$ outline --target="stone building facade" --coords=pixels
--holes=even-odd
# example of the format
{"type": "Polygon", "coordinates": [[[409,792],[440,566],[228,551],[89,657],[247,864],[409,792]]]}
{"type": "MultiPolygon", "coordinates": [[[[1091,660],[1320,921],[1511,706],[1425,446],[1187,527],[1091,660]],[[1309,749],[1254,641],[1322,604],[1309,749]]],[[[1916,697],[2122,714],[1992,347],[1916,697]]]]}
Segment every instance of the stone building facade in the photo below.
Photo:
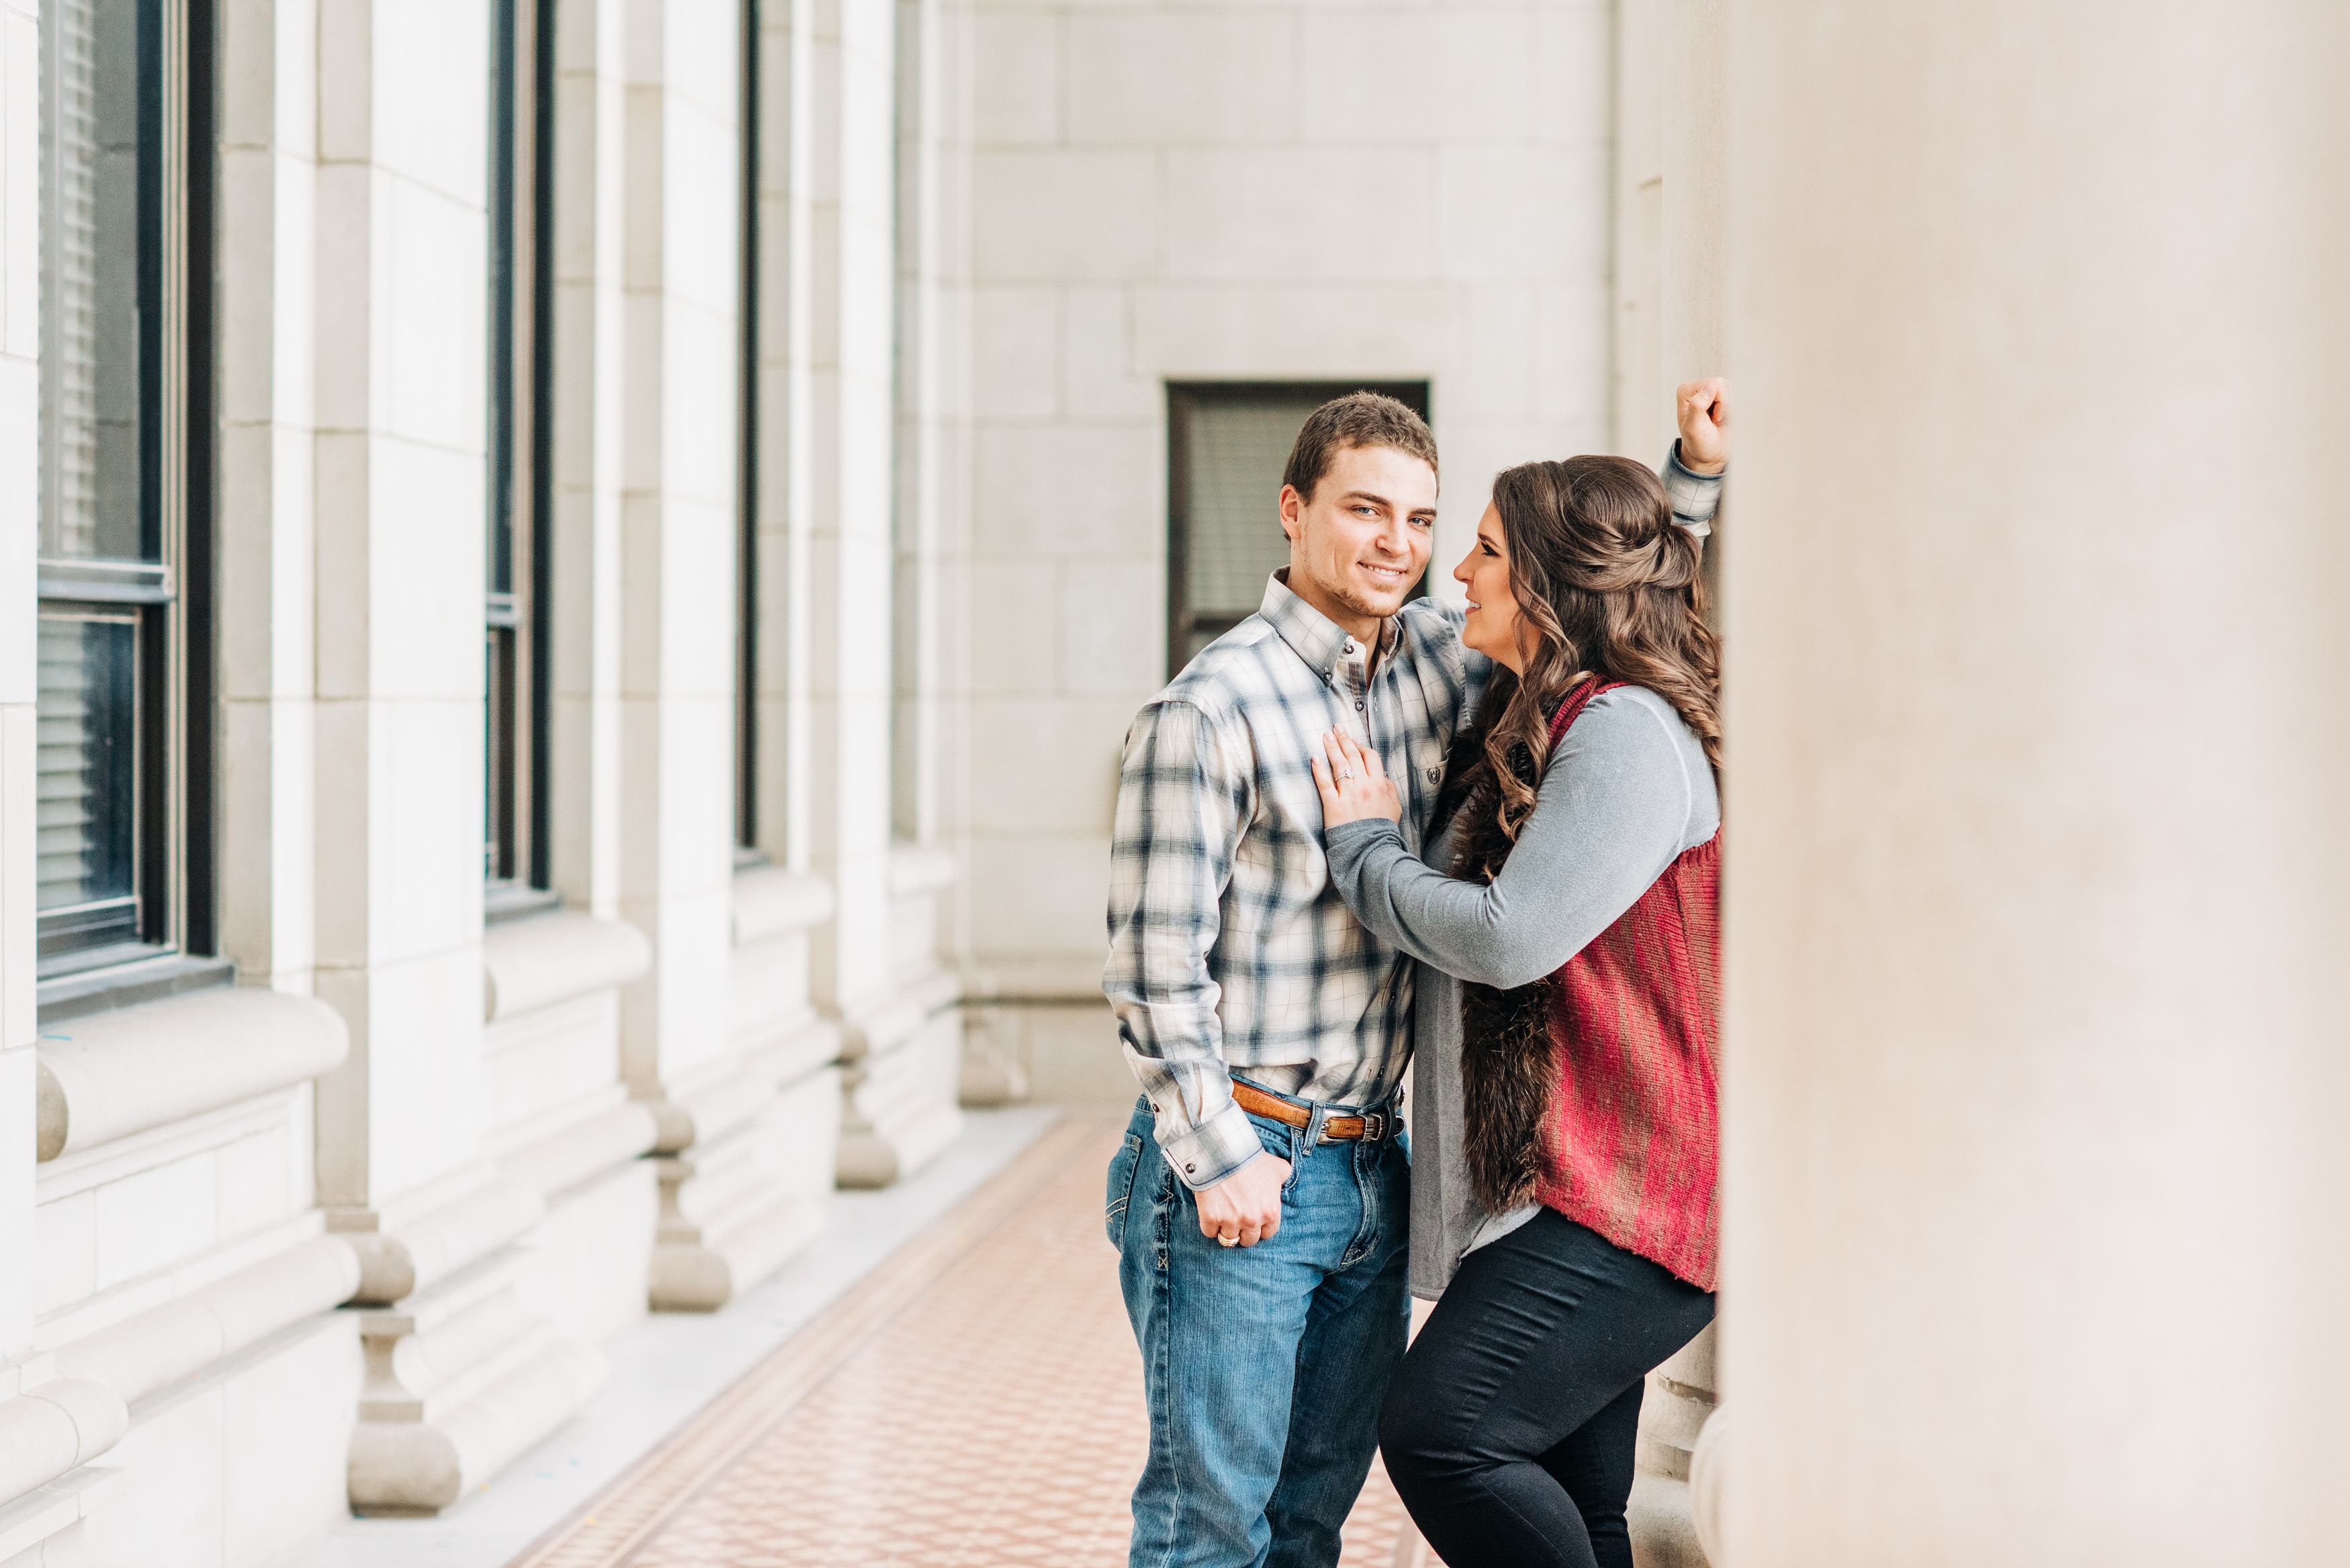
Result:
{"type": "Polygon", "coordinates": [[[644,1312],[720,1310],[808,1240],[836,1184],[888,1185],[954,1137],[962,1104],[1128,1095],[1097,989],[1110,794],[1125,722],[1186,652],[1169,618],[1209,628],[1274,541],[1263,463],[1323,389],[1394,384],[1429,409],[1448,458],[1440,559],[1467,538],[1492,468],[1611,439],[1615,17],[1607,4],[1166,5],[931,0],[0,0],[0,1560],[268,1565],[346,1511],[442,1510],[595,1397],[601,1343],[644,1312]]]}
{"type": "Polygon", "coordinates": [[[2250,1529],[2243,1562],[2325,1562],[2341,1365],[2332,1328],[2343,1091],[2324,979],[2341,943],[2339,518],[2319,462],[2341,430],[2342,18],[2319,0],[2127,7],[1998,0],[1967,13],[1749,0],[0,0],[0,1562],[268,1566],[359,1508],[442,1510],[596,1397],[599,1345],[646,1311],[720,1311],[806,1242],[837,1185],[889,1185],[954,1138],[963,1104],[1128,1096],[1097,986],[1114,758],[1128,715],[1262,576],[1268,454],[1320,394],[1375,383],[1426,407],[1446,458],[1434,582],[1465,545],[1495,468],[1576,450],[1662,451],[1672,381],[1727,366],[1745,378],[1721,578],[1733,644],[1725,1324],[1734,1414],[1714,1421],[1711,1336],[1658,1375],[1644,1431],[1643,1552],[1695,1562],[1686,1478],[1718,1556],[1742,1564],[2240,1560],[2200,1541],[2250,1529]],[[2233,745],[2172,745],[2183,708],[2238,715],[2233,745]]]}

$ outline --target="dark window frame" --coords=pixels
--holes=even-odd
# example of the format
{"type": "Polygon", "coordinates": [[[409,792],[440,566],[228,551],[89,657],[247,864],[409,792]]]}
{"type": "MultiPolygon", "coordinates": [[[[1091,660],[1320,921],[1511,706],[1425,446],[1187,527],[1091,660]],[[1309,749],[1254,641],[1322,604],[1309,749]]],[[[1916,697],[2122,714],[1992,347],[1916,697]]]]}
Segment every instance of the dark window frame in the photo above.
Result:
{"type": "Polygon", "coordinates": [[[527,912],[551,903],[552,602],[553,433],[555,9],[551,0],[491,0],[488,355],[486,397],[484,665],[484,869],[492,914],[527,912]]]}
{"type": "MultiPolygon", "coordinates": [[[[111,940],[79,940],[68,909],[36,916],[37,1004],[43,1018],[119,1004],[126,988],[161,994],[232,977],[217,958],[216,378],[215,298],[218,128],[217,18],[210,0],[161,0],[136,12],[138,296],[139,558],[40,556],[36,577],[39,617],[46,620],[108,621],[134,627],[128,814],[131,821],[130,919],[111,940]]],[[[54,12],[43,7],[41,181],[57,178],[52,148],[57,37],[54,12]]],[[[53,287],[45,231],[43,291],[53,287]]],[[[44,473],[51,415],[43,408],[44,473]]],[[[53,219],[47,195],[41,198],[44,229],[53,219]]]]}
{"type": "MultiPolygon", "coordinates": [[[[1193,419],[1202,405],[1287,399],[1318,403],[1357,391],[1383,393],[1407,404],[1426,420],[1431,420],[1431,384],[1430,380],[1337,379],[1170,380],[1166,383],[1168,446],[1167,679],[1172,679],[1189,660],[1189,643],[1194,632],[1211,629],[1219,636],[1247,617],[1195,617],[1187,601],[1191,536],[1191,449],[1193,419]]],[[[1413,589],[1414,598],[1427,593],[1425,576],[1413,589]]]]}
{"type": "Polygon", "coordinates": [[[759,856],[760,563],[757,536],[761,520],[760,391],[762,334],[760,231],[763,120],[761,53],[763,15],[761,0],[742,0],[739,97],[740,172],[739,215],[736,607],[735,851],[739,863],[756,863],[759,856]]]}

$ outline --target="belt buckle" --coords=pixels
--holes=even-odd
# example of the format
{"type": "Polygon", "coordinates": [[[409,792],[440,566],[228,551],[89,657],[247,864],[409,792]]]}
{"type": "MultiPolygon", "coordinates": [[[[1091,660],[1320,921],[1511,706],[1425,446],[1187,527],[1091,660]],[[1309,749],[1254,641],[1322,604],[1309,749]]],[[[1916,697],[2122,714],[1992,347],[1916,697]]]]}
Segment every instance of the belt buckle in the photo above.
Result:
{"type": "Polygon", "coordinates": [[[1366,1141],[1379,1142],[1387,1136],[1387,1117],[1385,1113],[1365,1113],[1361,1118],[1363,1125],[1362,1137],[1366,1141]]]}

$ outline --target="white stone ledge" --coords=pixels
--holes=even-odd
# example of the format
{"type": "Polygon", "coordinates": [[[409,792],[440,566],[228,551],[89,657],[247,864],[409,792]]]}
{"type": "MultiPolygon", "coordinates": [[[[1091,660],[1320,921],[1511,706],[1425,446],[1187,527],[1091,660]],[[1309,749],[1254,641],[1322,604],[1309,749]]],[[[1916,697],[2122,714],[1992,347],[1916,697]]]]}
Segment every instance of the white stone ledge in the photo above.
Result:
{"type": "Polygon", "coordinates": [[[1099,954],[993,959],[962,967],[965,999],[973,1004],[1089,1004],[1107,1007],[1101,987],[1107,949],[1099,954]]]}
{"type": "Polygon", "coordinates": [[[917,1035],[935,1014],[957,1003],[963,992],[960,975],[941,970],[902,986],[889,997],[840,1020],[843,1037],[842,1060],[850,1063],[886,1054],[917,1035]]]}
{"type": "Polygon", "coordinates": [[[61,1374],[106,1387],[128,1405],[200,1372],[311,1315],[331,1310],[348,1301],[361,1282],[359,1260],[346,1238],[330,1235],[317,1238],[199,1290],[59,1348],[55,1356],[61,1374]]]}
{"type": "Polygon", "coordinates": [[[545,1199],[534,1187],[502,1176],[449,1203],[387,1230],[348,1230],[338,1232],[358,1255],[361,1275],[354,1299],[371,1303],[399,1303],[432,1282],[449,1278],[533,1229],[546,1214],[545,1199]]]}
{"type": "Polygon", "coordinates": [[[89,1461],[119,1442],[129,1429],[128,1404],[103,1385],[61,1376],[0,1403],[0,1501],[13,1503],[89,1461]]]}
{"type": "Polygon", "coordinates": [[[217,988],[116,1012],[71,1020],[54,1032],[71,1038],[42,1041],[38,1052],[38,1159],[47,1161],[312,1079],[339,1064],[348,1051],[348,1030],[333,1008],[313,999],[252,988],[217,988]]]}
{"type": "Polygon", "coordinates": [[[889,864],[889,890],[892,899],[904,899],[941,891],[954,885],[959,876],[959,863],[954,852],[946,848],[899,843],[891,847],[889,864]]]}
{"type": "Polygon", "coordinates": [[[484,1022],[494,1022],[624,984],[638,978],[649,969],[652,953],[648,940],[633,925],[568,909],[487,928],[482,948],[484,974],[484,1022]]]}
{"type": "Polygon", "coordinates": [[[837,1024],[823,1019],[808,1009],[772,1040],[747,1049],[741,1059],[746,1071],[779,1086],[790,1086],[837,1063],[841,1054],[842,1033],[837,1024]]]}
{"type": "Polygon", "coordinates": [[[593,1115],[556,1134],[518,1149],[498,1161],[499,1176],[529,1186],[546,1199],[627,1163],[654,1147],[658,1130],[654,1111],[643,1103],[630,1101],[593,1115]]]}
{"type": "Polygon", "coordinates": [[[227,1146],[266,1130],[285,1127],[297,1113],[307,1085],[298,1084],[246,1100],[177,1119],[158,1127],[118,1138],[86,1150],[77,1148],[36,1168],[36,1202],[45,1205],[117,1180],[227,1146]]]}
{"type": "Polygon", "coordinates": [[[646,1104],[656,1123],[655,1151],[670,1156],[708,1143],[755,1117],[776,1096],[777,1087],[774,1081],[752,1072],[738,1063],[719,1075],[696,1079],[675,1094],[646,1104]]]}
{"type": "Polygon", "coordinates": [[[773,867],[759,867],[737,872],[733,879],[733,945],[740,948],[805,931],[823,923],[832,915],[835,900],[831,886],[819,877],[773,867]]]}
{"type": "Polygon", "coordinates": [[[62,1568],[99,1563],[102,1560],[91,1555],[80,1528],[97,1509],[126,1493],[129,1473],[120,1468],[99,1467],[76,1469],[0,1507],[0,1563],[11,1568],[62,1568]]]}
{"type": "Polygon", "coordinates": [[[35,1345],[52,1358],[57,1351],[226,1280],[317,1239],[323,1232],[324,1213],[314,1210],[296,1212],[221,1244],[54,1311],[36,1321],[35,1345]]]}

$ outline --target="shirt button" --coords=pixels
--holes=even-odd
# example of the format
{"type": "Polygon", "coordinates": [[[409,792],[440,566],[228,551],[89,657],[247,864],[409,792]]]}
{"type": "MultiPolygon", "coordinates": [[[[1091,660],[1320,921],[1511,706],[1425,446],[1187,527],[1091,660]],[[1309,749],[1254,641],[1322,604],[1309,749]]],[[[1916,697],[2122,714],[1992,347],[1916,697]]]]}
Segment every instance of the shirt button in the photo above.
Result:
{"type": "Polygon", "coordinates": [[[1357,700],[1355,703],[1355,707],[1358,711],[1364,710],[1365,704],[1363,701],[1357,700]]]}
{"type": "Polygon", "coordinates": [[[1440,783],[1442,773],[1441,767],[1432,766],[1427,770],[1427,774],[1430,784],[1440,783]]]}
{"type": "Polygon", "coordinates": [[[1187,1174],[1191,1174],[1195,1173],[1196,1168],[1194,1165],[1191,1163],[1186,1163],[1184,1169],[1187,1174]]]}

